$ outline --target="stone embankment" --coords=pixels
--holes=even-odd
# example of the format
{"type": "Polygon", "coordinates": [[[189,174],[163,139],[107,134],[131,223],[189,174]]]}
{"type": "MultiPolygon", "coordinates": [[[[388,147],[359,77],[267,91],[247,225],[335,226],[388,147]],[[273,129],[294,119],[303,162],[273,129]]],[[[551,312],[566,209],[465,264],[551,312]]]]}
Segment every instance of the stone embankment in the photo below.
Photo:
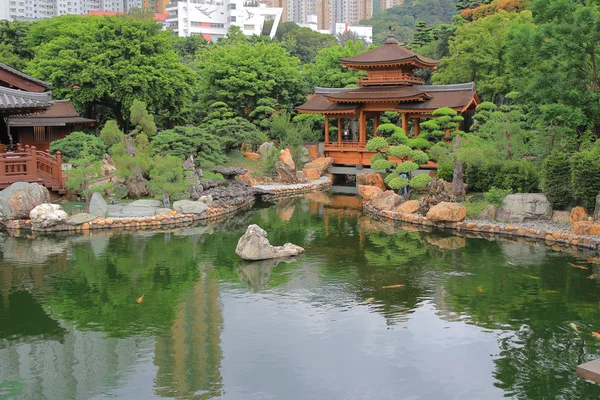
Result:
{"type": "Polygon", "coordinates": [[[327,176],[323,176],[308,183],[300,183],[284,185],[285,184],[262,184],[254,185],[253,187],[256,193],[261,195],[265,195],[272,198],[286,197],[301,194],[329,190],[332,185],[332,179],[327,176]]]}
{"type": "Polygon", "coordinates": [[[570,220],[572,225],[561,225],[552,221],[552,210],[543,194],[523,195],[524,194],[509,195],[495,215],[507,223],[493,220],[466,220],[466,208],[460,204],[451,202],[427,203],[428,211],[423,216],[423,202],[414,200],[406,201],[400,196],[391,191],[382,192],[376,188],[365,188],[363,192],[368,193],[370,197],[364,202],[363,210],[369,214],[410,224],[441,229],[449,229],[457,231],[516,237],[544,241],[549,245],[557,244],[591,249],[600,250],[600,221],[591,221],[586,212],[578,208],[573,209],[570,220]]]}

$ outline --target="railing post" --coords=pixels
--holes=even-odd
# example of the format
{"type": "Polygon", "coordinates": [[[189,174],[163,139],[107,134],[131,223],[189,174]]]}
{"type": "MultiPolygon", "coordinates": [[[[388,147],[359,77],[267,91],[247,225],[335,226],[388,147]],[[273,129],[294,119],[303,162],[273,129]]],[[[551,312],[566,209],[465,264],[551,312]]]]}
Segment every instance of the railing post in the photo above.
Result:
{"type": "Polygon", "coordinates": [[[37,156],[36,146],[30,146],[28,150],[30,154],[31,160],[31,164],[32,168],[30,170],[28,166],[28,174],[32,177],[38,177],[39,175],[38,173],[37,156]]]}
{"type": "Polygon", "coordinates": [[[56,151],[56,166],[57,170],[55,175],[58,182],[59,188],[63,188],[62,167],[62,155],[60,151],[56,151]]]}

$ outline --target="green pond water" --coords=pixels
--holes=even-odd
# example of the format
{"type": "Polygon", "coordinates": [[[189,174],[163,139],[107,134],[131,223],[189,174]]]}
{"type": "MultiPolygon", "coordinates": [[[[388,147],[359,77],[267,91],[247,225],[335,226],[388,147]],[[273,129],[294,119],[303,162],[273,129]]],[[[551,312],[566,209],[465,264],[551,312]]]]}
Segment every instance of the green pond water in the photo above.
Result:
{"type": "Polygon", "coordinates": [[[91,235],[16,237],[0,234],[0,399],[150,399],[154,398],[213,399],[599,399],[600,387],[575,376],[576,365],[600,357],[600,342],[591,332],[600,331],[600,287],[592,274],[600,274],[600,265],[586,264],[595,254],[576,253],[513,241],[458,237],[446,232],[428,232],[372,219],[362,214],[355,198],[321,194],[259,204],[222,222],[165,233],[124,233],[96,232],[91,235]],[[249,223],[256,223],[268,231],[272,244],[290,242],[306,247],[306,253],[297,260],[244,263],[234,253],[235,245],[249,223]],[[588,270],[571,267],[570,263],[588,266],[588,270]]]}

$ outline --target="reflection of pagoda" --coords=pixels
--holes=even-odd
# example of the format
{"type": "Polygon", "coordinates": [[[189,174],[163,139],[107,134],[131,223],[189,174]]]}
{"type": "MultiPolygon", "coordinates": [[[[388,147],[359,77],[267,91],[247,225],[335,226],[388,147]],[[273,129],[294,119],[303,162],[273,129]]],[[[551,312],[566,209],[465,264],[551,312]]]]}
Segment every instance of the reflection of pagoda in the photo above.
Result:
{"type": "Polygon", "coordinates": [[[428,58],[413,52],[401,46],[391,34],[384,45],[356,56],[340,59],[344,67],[367,72],[367,77],[359,80],[359,88],[315,88],[315,94],[304,104],[296,108],[300,113],[321,114],[325,116],[325,140],[324,149],[327,156],[334,158],[334,164],[359,164],[370,165],[370,159],[374,153],[366,150],[367,134],[367,121],[372,120],[376,137],[381,115],[387,111],[399,112],[402,116],[402,127],[409,135],[409,120],[413,121],[413,137],[417,137],[421,131],[419,125],[423,118],[430,118],[432,112],[439,108],[449,107],[460,113],[471,112],[479,102],[473,82],[453,85],[424,85],[424,80],[413,73],[420,69],[436,69],[439,61],[428,58]],[[332,118],[337,120],[338,129],[337,142],[330,141],[330,122],[332,118]],[[349,132],[348,119],[358,119],[358,132],[349,132]]]}
{"type": "Polygon", "coordinates": [[[206,393],[215,396],[221,396],[222,380],[220,373],[222,354],[220,343],[220,336],[223,323],[222,311],[219,302],[220,295],[218,281],[204,273],[201,280],[197,283],[192,291],[185,295],[175,319],[168,334],[156,338],[155,363],[159,368],[155,382],[155,391],[157,395],[181,398],[192,398],[196,392],[206,393]]]}

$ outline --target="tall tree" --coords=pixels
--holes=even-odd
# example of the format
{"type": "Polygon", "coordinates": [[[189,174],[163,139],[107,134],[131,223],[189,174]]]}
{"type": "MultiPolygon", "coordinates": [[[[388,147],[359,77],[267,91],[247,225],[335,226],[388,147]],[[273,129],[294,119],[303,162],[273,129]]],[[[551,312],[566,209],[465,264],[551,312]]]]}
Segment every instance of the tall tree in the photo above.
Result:
{"type": "Polygon", "coordinates": [[[71,98],[78,108],[92,114],[100,107],[106,108],[121,127],[127,128],[128,122],[126,116],[135,98],[143,101],[164,125],[185,122],[186,107],[192,102],[194,81],[192,70],[181,62],[170,41],[171,34],[161,30],[161,26],[153,20],[137,19],[127,16],[63,16],[38,22],[31,30],[28,39],[35,46],[35,57],[29,65],[28,72],[34,76],[52,83],[53,94],[58,98],[71,98]]]}
{"type": "Polygon", "coordinates": [[[33,56],[32,48],[26,41],[26,36],[32,23],[30,22],[0,20],[0,62],[19,70],[24,69],[27,63],[33,56]]]}

